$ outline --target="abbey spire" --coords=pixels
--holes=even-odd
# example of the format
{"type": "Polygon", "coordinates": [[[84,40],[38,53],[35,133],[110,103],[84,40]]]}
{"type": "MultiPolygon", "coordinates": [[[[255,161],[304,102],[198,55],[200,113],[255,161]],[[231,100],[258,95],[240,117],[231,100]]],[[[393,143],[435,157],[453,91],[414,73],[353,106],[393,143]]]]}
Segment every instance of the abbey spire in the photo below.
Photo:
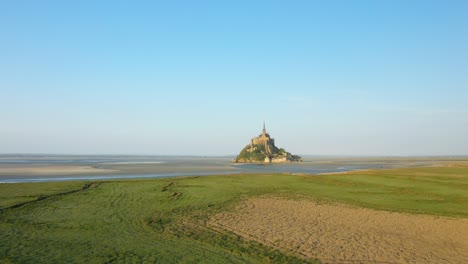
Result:
{"type": "Polygon", "coordinates": [[[265,122],[264,120],[262,133],[257,137],[252,138],[250,144],[243,148],[238,156],[234,160],[233,162],[240,163],[272,163],[295,162],[301,162],[302,160],[301,156],[293,155],[282,148],[276,147],[274,138],[270,137],[266,130],[265,122]]]}

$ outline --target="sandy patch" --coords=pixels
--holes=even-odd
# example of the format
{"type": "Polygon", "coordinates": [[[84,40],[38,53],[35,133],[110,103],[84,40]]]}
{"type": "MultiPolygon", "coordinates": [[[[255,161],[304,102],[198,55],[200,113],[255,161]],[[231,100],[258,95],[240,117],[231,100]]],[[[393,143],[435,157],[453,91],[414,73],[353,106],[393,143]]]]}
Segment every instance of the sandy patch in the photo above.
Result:
{"type": "Polygon", "coordinates": [[[134,165],[143,164],[162,164],[167,162],[157,161],[134,161],[132,162],[108,162],[102,163],[100,164],[111,165],[131,165],[136,164],[134,165]]]}
{"type": "Polygon", "coordinates": [[[95,168],[90,166],[25,166],[23,167],[0,167],[0,175],[5,175],[9,174],[18,175],[18,174],[25,175],[46,175],[44,174],[53,175],[78,174],[103,173],[107,173],[115,171],[113,170],[95,168]]]}
{"type": "Polygon", "coordinates": [[[249,239],[310,259],[318,259],[324,263],[468,263],[468,219],[460,219],[422,215],[415,215],[380,211],[337,204],[320,204],[316,202],[268,198],[256,198],[241,203],[234,211],[217,214],[209,222],[210,228],[228,230],[249,239]]]}

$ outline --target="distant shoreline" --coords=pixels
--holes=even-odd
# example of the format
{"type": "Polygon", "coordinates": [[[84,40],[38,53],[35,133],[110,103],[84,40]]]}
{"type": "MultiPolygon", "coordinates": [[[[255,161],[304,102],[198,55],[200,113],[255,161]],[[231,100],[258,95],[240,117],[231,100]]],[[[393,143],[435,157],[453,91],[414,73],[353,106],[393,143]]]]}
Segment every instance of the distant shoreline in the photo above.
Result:
{"type": "Polygon", "coordinates": [[[308,160],[298,163],[294,162],[277,164],[253,163],[231,163],[230,158],[168,158],[131,158],[127,159],[121,158],[116,159],[89,157],[84,156],[80,159],[60,158],[44,158],[39,160],[29,159],[19,159],[12,162],[5,160],[0,160],[0,183],[37,182],[72,181],[106,180],[123,179],[140,179],[172,177],[216,175],[251,174],[282,174],[305,175],[325,175],[344,174],[357,171],[365,171],[381,169],[439,166],[456,166],[456,164],[468,164],[468,158],[462,159],[436,158],[388,159],[367,159],[363,158],[355,159],[322,159],[308,160]]]}

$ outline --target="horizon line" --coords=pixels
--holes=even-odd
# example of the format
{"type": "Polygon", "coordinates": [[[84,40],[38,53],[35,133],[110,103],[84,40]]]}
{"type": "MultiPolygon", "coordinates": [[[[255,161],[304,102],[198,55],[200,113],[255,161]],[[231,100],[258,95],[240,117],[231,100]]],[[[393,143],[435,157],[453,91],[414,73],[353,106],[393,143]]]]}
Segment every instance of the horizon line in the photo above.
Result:
{"type": "MultiPolygon", "coordinates": [[[[234,157],[238,154],[218,154],[214,155],[192,154],[124,154],[120,153],[110,154],[97,153],[93,154],[87,153],[0,153],[0,156],[112,156],[145,157],[234,157]]],[[[395,155],[365,154],[312,154],[298,154],[299,156],[306,157],[403,157],[428,157],[426,158],[435,157],[468,157],[468,154],[435,154],[413,155],[401,155],[395,154],[395,155]]]]}

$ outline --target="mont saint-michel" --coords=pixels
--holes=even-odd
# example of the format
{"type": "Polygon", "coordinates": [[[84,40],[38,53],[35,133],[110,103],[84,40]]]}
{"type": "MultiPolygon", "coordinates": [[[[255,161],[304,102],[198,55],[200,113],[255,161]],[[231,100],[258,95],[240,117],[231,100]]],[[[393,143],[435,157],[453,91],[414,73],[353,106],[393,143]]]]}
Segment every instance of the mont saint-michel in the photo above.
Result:
{"type": "Polygon", "coordinates": [[[262,134],[257,137],[251,138],[251,143],[242,149],[239,155],[235,158],[234,163],[274,163],[297,162],[302,162],[302,158],[297,155],[293,155],[282,148],[275,147],[275,141],[267,132],[264,123],[263,128],[262,134]]]}

